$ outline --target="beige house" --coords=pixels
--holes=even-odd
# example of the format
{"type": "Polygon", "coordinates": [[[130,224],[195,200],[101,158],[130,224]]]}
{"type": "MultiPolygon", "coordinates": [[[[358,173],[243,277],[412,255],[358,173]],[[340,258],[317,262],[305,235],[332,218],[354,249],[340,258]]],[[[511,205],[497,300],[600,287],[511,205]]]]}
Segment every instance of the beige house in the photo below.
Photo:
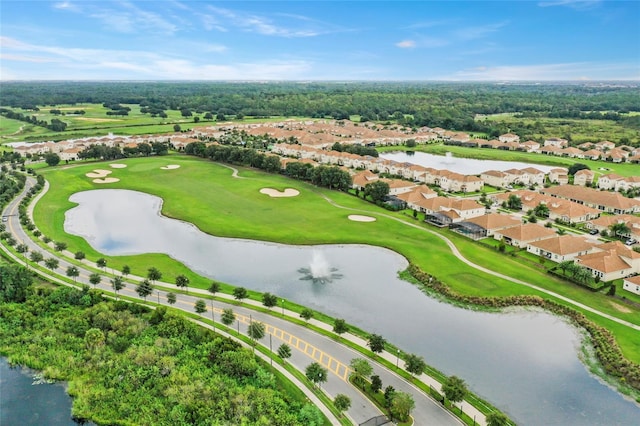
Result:
{"type": "Polygon", "coordinates": [[[570,200],[602,211],[618,214],[629,214],[640,213],[640,200],[628,198],[614,192],[600,191],[595,189],[572,185],[559,185],[561,186],[540,189],[541,193],[570,200]]]}
{"type": "Polygon", "coordinates": [[[494,170],[490,170],[481,173],[480,178],[484,183],[484,184],[492,186],[496,188],[506,188],[510,184],[509,177],[505,172],[494,170]]]}
{"type": "Polygon", "coordinates": [[[588,229],[595,229],[600,232],[605,231],[609,232],[612,226],[618,223],[625,223],[630,230],[629,234],[624,236],[640,240],[640,217],[626,214],[610,216],[602,216],[596,219],[585,222],[588,229]]]}
{"type": "Polygon", "coordinates": [[[594,144],[595,149],[597,149],[601,151],[606,151],[611,150],[615,148],[615,143],[608,141],[605,140],[594,144]]]}
{"type": "Polygon", "coordinates": [[[499,139],[499,141],[504,143],[513,142],[519,142],[520,140],[519,136],[515,134],[507,133],[506,134],[500,135],[498,139],[499,139]]]}
{"type": "Polygon", "coordinates": [[[552,229],[532,223],[529,223],[507,228],[494,233],[494,238],[497,240],[503,240],[505,243],[522,248],[526,248],[528,244],[557,236],[556,232],[552,229]]]}
{"type": "Polygon", "coordinates": [[[486,236],[493,236],[495,232],[498,232],[508,228],[521,225],[522,221],[515,217],[507,214],[491,213],[466,220],[483,228],[486,232],[486,236]]]}
{"type": "Polygon", "coordinates": [[[544,142],[545,147],[551,146],[559,148],[564,148],[568,146],[568,141],[564,139],[560,138],[553,137],[548,139],[547,138],[544,142]]]}
{"type": "Polygon", "coordinates": [[[562,168],[554,168],[549,171],[549,181],[556,184],[565,185],[568,183],[568,169],[562,168]]]}
{"type": "Polygon", "coordinates": [[[584,169],[577,171],[574,175],[574,185],[585,186],[592,184],[595,176],[594,172],[588,169],[584,169]]]}
{"type": "Polygon", "coordinates": [[[426,200],[420,203],[421,210],[427,214],[442,214],[448,218],[448,223],[454,223],[464,221],[485,214],[485,206],[474,200],[444,197],[437,196],[426,200]]]}
{"type": "Polygon", "coordinates": [[[624,177],[616,174],[610,173],[612,174],[607,174],[603,175],[598,178],[598,183],[597,185],[599,189],[610,190],[617,190],[618,186],[619,186],[621,181],[625,179],[624,177]]]}
{"type": "Polygon", "coordinates": [[[561,235],[527,244],[527,251],[534,254],[551,260],[557,263],[573,259],[578,256],[585,255],[593,251],[595,244],[587,239],[582,237],[570,235],[561,235]]]}
{"type": "Polygon", "coordinates": [[[640,295],[640,275],[623,279],[623,289],[630,292],[640,295]]]}
{"type": "Polygon", "coordinates": [[[421,185],[413,188],[410,191],[397,195],[397,198],[405,202],[408,208],[422,212],[426,212],[426,208],[427,204],[423,204],[426,200],[437,197],[437,193],[425,185],[421,185]]]}
{"type": "Polygon", "coordinates": [[[627,247],[619,241],[596,245],[592,253],[576,257],[575,262],[588,269],[593,276],[603,281],[611,281],[615,279],[625,278],[633,274],[640,273],[640,254],[627,247]]]}

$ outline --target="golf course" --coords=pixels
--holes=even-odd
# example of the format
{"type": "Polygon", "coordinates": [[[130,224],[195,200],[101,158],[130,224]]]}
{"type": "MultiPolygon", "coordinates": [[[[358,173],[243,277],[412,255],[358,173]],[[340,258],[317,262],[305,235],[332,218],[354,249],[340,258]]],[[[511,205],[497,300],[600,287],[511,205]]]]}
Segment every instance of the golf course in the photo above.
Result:
{"type": "MultiPolygon", "coordinates": [[[[392,213],[347,194],[318,188],[298,181],[249,169],[240,169],[236,178],[228,167],[197,158],[178,155],[163,157],[126,159],[118,162],[127,166],[114,168],[109,177],[120,180],[110,183],[97,183],[85,175],[97,169],[109,169],[109,163],[89,163],[41,170],[51,187],[34,209],[34,221],[42,234],[57,242],[65,242],[71,252],[83,251],[91,261],[106,256],[95,251],[84,239],[64,233],[64,213],[73,206],[68,197],[77,192],[98,189],[127,189],[151,194],[163,198],[162,215],[192,223],[210,235],[294,244],[366,244],[389,248],[402,255],[411,263],[433,275],[459,293],[476,296],[534,295],[554,299],[544,293],[480,271],[462,262],[434,232],[440,232],[401,213],[392,213]],[[280,191],[297,190],[300,194],[290,197],[272,197],[260,192],[264,187],[280,191]],[[357,212],[377,219],[371,222],[350,221],[348,216],[357,212]]],[[[530,266],[452,233],[445,233],[467,259],[479,265],[559,294],[615,317],[634,324],[640,324],[640,312],[622,308],[602,295],[561,281],[530,266]]],[[[200,276],[166,255],[149,253],[144,255],[107,257],[109,267],[117,270],[128,264],[133,274],[143,275],[150,266],[160,269],[169,283],[179,274],[188,276],[192,287],[207,288],[211,280],[200,276]]],[[[640,362],[640,343],[637,338],[637,331],[585,310],[584,315],[612,332],[626,357],[633,362],[640,362]]],[[[223,284],[223,289],[230,290],[230,286],[223,284]]]]}

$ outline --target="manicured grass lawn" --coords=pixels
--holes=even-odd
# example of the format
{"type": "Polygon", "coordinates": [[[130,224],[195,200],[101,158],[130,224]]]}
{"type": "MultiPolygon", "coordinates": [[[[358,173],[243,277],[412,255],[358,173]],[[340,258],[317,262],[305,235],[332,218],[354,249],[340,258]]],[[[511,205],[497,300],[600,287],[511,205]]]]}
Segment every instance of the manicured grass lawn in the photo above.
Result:
{"type": "MultiPolygon", "coordinates": [[[[83,250],[91,261],[103,256],[96,252],[82,239],[65,234],[62,227],[65,211],[72,207],[67,197],[78,191],[107,188],[132,189],[157,195],[164,199],[162,214],[194,223],[202,230],[213,235],[300,244],[363,243],[390,248],[439,278],[459,292],[472,295],[499,296],[518,294],[543,294],[535,290],[487,274],[470,267],[455,258],[445,243],[433,234],[406,225],[395,218],[428,230],[446,234],[469,260],[488,268],[556,292],[633,323],[640,324],[640,312],[634,310],[629,313],[619,311],[602,295],[571,286],[545,273],[461,236],[426,225],[401,213],[391,213],[347,194],[317,188],[301,182],[242,168],[239,175],[247,179],[233,179],[229,169],[198,158],[173,155],[166,157],[120,160],[129,166],[124,169],[114,169],[111,176],[121,178],[120,182],[108,185],[96,185],[83,175],[95,168],[108,168],[105,163],[88,164],[64,169],[60,167],[40,171],[51,182],[51,189],[35,209],[35,222],[40,230],[55,241],[67,242],[71,252],[83,250]],[[373,223],[352,222],[346,217],[353,212],[333,207],[322,196],[327,196],[340,205],[358,209],[377,218],[373,223]],[[277,189],[294,188],[300,191],[300,196],[289,198],[271,198],[258,192],[263,186],[277,189]],[[180,164],[180,169],[168,171],[159,168],[168,164],[180,164]]],[[[177,274],[184,273],[191,278],[191,286],[206,288],[210,280],[199,277],[165,255],[151,255],[108,258],[108,266],[118,269],[125,264],[130,265],[134,274],[144,276],[149,266],[157,266],[164,274],[163,281],[172,282],[177,274]]],[[[627,327],[612,323],[608,326],[615,334],[626,356],[635,361],[640,361],[640,339],[627,332],[627,327]]]]}
{"type": "MultiPolygon", "coordinates": [[[[445,155],[446,152],[450,152],[459,157],[489,160],[514,161],[562,167],[569,167],[573,164],[578,163],[584,164],[597,173],[603,174],[610,173],[615,173],[624,176],[636,176],[640,175],[640,167],[638,164],[624,163],[619,164],[609,162],[578,159],[541,154],[483,148],[471,148],[456,146],[445,145],[441,143],[419,145],[410,149],[411,150],[440,155],[445,155]],[[606,167],[610,171],[603,171],[598,169],[606,167]]],[[[406,147],[399,146],[393,147],[382,147],[377,149],[382,152],[389,151],[409,150],[406,147]]]]}
{"type": "MultiPolygon", "coordinates": [[[[31,116],[35,115],[38,119],[50,122],[54,117],[63,121],[69,126],[64,132],[52,132],[46,128],[0,116],[0,142],[61,140],[94,136],[103,136],[109,132],[118,135],[136,135],[174,133],[173,124],[179,124],[182,130],[189,130],[195,127],[210,126],[218,124],[215,120],[204,120],[204,113],[198,114],[194,112],[192,117],[183,117],[180,111],[172,110],[166,110],[167,118],[154,117],[140,112],[140,106],[135,104],[121,104],[132,109],[127,116],[110,116],[105,113],[111,110],[100,104],[77,104],[73,105],[39,106],[40,111],[31,111],[18,108],[9,108],[16,112],[31,116]],[[58,109],[68,115],[56,115],[49,113],[53,109],[58,109]],[[85,115],[71,115],[76,110],[85,110],[85,115]],[[193,122],[196,115],[201,119],[198,123],[193,122]],[[22,125],[22,131],[18,132],[22,125]]],[[[295,117],[255,118],[247,117],[242,120],[227,120],[223,122],[248,123],[257,123],[279,121],[290,119],[310,120],[309,118],[295,117]]]]}

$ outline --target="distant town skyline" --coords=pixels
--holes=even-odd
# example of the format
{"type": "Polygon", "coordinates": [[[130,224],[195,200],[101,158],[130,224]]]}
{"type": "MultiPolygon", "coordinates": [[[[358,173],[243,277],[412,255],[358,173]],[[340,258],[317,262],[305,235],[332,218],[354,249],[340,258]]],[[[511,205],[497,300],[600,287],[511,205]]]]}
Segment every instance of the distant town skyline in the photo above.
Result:
{"type": "Polygon", "coordinates": [[[61,1],[1,0],[0,5],[0,80],[324,80],[513,81],[640,80],[640,1],[571,0],[525,1],[281,1],[226,2],[177,0],[149,1],[61,1]]]}

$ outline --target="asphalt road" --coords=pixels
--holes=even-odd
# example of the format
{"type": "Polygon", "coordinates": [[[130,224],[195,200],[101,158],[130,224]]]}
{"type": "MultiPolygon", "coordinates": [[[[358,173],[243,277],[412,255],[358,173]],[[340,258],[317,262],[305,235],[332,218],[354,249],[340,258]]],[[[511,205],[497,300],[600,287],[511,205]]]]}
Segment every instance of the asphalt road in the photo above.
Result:
{"type": "MultiPolygon", "coordinates": [[[[231,326],[245,335],[250,319],[264,323],[266,327],[266,335],[259,343],[275,352],[282,343],[287,343],[292,349],[292,356],[287,361],[297,369],[304,373],[305,368],[314,360],[329,370],[328,380],[321,385],[322,390],[332,398],[341,393],[347,395],[351,400],[351,406],[347,414],[354,423],[358,424],[383,413],[348,382],[349,369],[348,365],[353,358],[364,357],[348,347],[306,327],[292,323],[278,317],[278,314],[286,316],[299,317],[296,313],[274,308],[275,316],[257,312],[245,307],[238,306],[232,302],[213,301],[213,315],[218,323],[223,309],[230,308],[236,313],[238,321],[231,326]]],[[[397,390],[409,393],[413,396],[416,404],[412,414],[416,425],[457,425],[462,423],[438,403],[399,376],[377,363],[370,361],[374,369],[374,373],[380,376],[384,387],[391,385],[397,390]]],[[[27,244],[29,251],[41,251],[45,257],[57,257],[60,263],[58,268],[49,275],[66,276],[66,269],[72,265],[66,258],[73,259],[73,254],[68,252],[58,253],[48,253],[34,243],[26,234],[19,222],[17,206],[30,187],[35,184],[35,179],[28,177],[23,193],[9,204],[3,214],[9,218],[6,223],[8,231],[12,233],[17,242],[27,244]]],[[[209,294],[204,290],[190,289],[189,295],[184,294],[172,284],[160,283],[164,287],[171,288],[177,295],[177,303],[173,306],[194,313],[194,304],[199,297],[198,293],[209,294]]],[[[89,284],[88,278],[90,274],[99,270],[94,263],[84,260],[85,267],[78,267],[80,275],[77,279],[78,283],[89,284]]],[[[133,282],[142,278],[128,276],[126,286],[119,294],[139,299],[133,282]]],[[[167,305],[166,292],[162,290],[155,290],[147,300],[167,305]]],[[[96,287],[108,293],[114,293],[106,273],[102,281],[96,287]]],[[[207,301],[207,312],[203,314],[211,319],[212,312],[211,301],[207,301]]],[[[106,267],[107,273],[115,272],[106,267]]],[[[482,417],[478,424],[484,423],[482,417]]]]}

